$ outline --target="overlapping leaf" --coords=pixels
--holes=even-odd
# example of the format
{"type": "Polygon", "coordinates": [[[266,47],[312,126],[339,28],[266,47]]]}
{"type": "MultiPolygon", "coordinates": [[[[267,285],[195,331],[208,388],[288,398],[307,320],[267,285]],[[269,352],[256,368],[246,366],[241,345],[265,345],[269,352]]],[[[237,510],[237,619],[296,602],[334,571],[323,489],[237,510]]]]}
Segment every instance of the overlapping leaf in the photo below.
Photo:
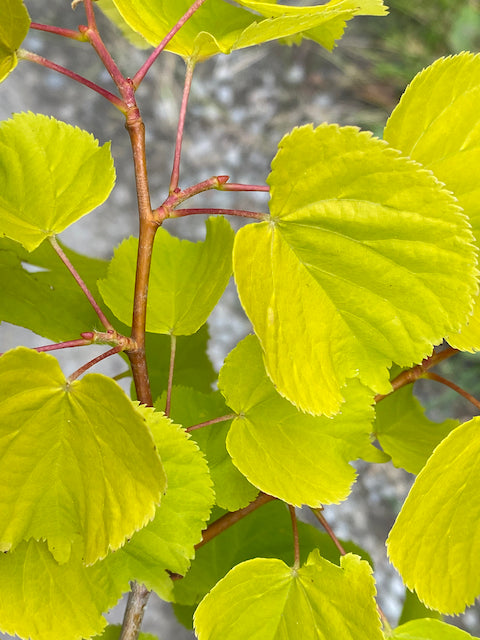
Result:
{"type": "MultiPolygon", "coordinates": [[[[242,508],[254,500],[259,490],[249,483],[233,464],[231,458],[226,449],[226,437],[230,427],[231,421],[226,421],[192,431],[192,436],[206,456],[215,492],[215,502],[219,507],[232,511],[242,508]]],[[[172,393],[170,415],[185,428],[232,413],[226,406],[222,397],[218,392],[207,394],[183,387],[174,387],[172,393]]],[[[154,405],[160,410],[165,407],[166,394],[164,394],[154,405]]]]}
{"type": "Polygon", "coordinates": [[[116,553],[105,559],[115,565],[119,563],[122,571],[153,589],[166,600],[171,599],[172,582],[166,570],[183,575],[188,570],[191,559],[195,556],[194,545],[200,541],[214,501],[214,494],[206,460],[196,444],[181,427],[173,423],[161,413],[139,406],[138,411],[144,416],[152,432],[166,472],[168,487],[154,518],[146,527],[134,534],[129,543],[116,553]]]}
{"type": "Polygon", "coordinates": [[[421,601],[430,607],[445,613],[461,613],[480,593],[480,540],[477,534],[480,517],[480,501],[478,497],[478,475],[480,471],[480,418],[476,418],[458,427],[438,446],[417,478],[390,533],[387,543],[390,559],[402,576],[406,586],[416,591],[421,601]]]}
{"type": "Polygon", "coordinates": [[[46,238],[60,232],[105,201],[113,187],[115,175],[109,142],[101,147],[91,134],[60,121],[40,114],[22,113],[0,124],[0,233],[20,243],[31,252],[46,238]]]}
{"type": "Polygon", "coordinates": [[[202,601],[195,612],[194,623],[199,640],[303,640],[330,640],[335,637],[344,640],[381,640],[383,636],[374,600],[375,588],[370,566],[357,556],[349,554],[341,558],[341,567],[332,564],[322,558],[316,549],[300,569],[292,569],[280,560],[259,558],[242,563],[227,574],[202,601]]]}
{"type": "MultiPolygon", "coordinates": [[[[227,54],[234,50],[259,44],[273,40],[297,36],[310,37],[331,50],[336,40],[342,36],[346,21],[357,15],[383,15],[387,12],[382,0],[332,0],[324,6],[295,7],[268,2],[257,2],[253,0],[247,0],[237,3],[257,12],[256,14],[222,0],[208,0],[186,23],[167,45],[167,49],[185,58],[205,59],[219,53],[227,54]]],[[[113,0],[124,21],[152,45],[157,45],[187,11],[191,4],[188,0],[113,0]]]]}
{"type": "Polygon", "coordinates": [[[323,504],[336,503],[346,498],[355,477],[355,471],[347,462],[362,456],[376,459],[377,451],[370,444],[371,425],[373,418],[372,393],[357,381],[352,381],[345,393],[347,399],[342,412],[332,419],[304,414],[277,393],[264,368],[259,344],[254,336],[247,336],[228,357],[220,373],[219,386],[228,404],[238,416],[233,421],[227,437],[227,449],[235,465],[258,488],[291,504],[318,507],[323,504]]]}
{"type": "MultiPolygon", "coordinates": [[[[231,256],[234,234],[228,222],[222,217],[207,219],[207,236],[204,242],[194,243],[176,238],[163,229],[158,229],[153,251],[149,287],[147,326],[148,332],[178,335],[189,335],[194,333],[204,324],[223,292],[231,275],[231,256]]],[[[135,237],[124,241],[116,251],[109,267],[107,278],[97,284],[105,302],[119,319],[128,325],[131,321],[138,241],[135,237]]]]}
{"type": "Polygon", "coordinates": [[[271,215],[267,221],[242,228],[235,238],[234,270],[240,298],[262,345],[267,370],[279,392],[307,412],[331,415],[340,410],[346,380],[358,375],[362,382],[381,394],[390,390],[387,368],[393,361],[404,367],[423,359],[444,336],[462,326],[471,310],[476,289],[476,253],[468,223],[453,199],[429,173],[368,133],[349,127],[323,125],[314,130],[310,125],[292,130],[282,141],[269,178],[271,189],[271,215]]]}
{"type": "Polygon", "coordinates": [[[30,18],[27,10],[21,0],[3,0],[0,9],[0,83],[15,68],[18,62],[16,52],[26,36],[28,32],[30,24],[30,18]]]}
{"type": "Polygon", "coordinates": [[[376,405],[376,418],[374,429],[382,449],[391,456],[393,464],[413,474],[418,474],[425,464],[435,448],[458,424],[458,420],[448,419],[440,423],[432,422],[425,414],[424,409],[419,402],[413,395],[411,386],[407,386],[386,397],[376,405]]]}
{"type": "MultiPolygon", "coordinates": [[[[456,56],[440,59],[417,75],[402,97],[387,123],[384,136],[389,143],[433,171],[436,177],[446,184],[447,188],[453,191],[464,211],[468,215],[479,247],[480,227],[480,117],[478,109],[480,98],[480,56],[469,53],[463,53],[456,56]]],[[[451,335],[448,342],[457,348],[470,351],[480,349],[480,309],[477,303],[475,313],[459,334],[451,335]]]]}
{"type": "Polygon", "coordinates": [[[128,581],[107,570],[103,562],[88,567],[84,566],[79,550],[74,550],[69,561],[64,564],[58,564],[49,551],[45,542],[23,542],[13,551],[0,555],[0,579],[2,586],[2,596],[0,600],[0,628],[3,632],[34,640],[80,640],[100,633],[108,623],[101,614],[116,604],[122,593],[128,590],[128,581]]]}
{"type": "MultiPolygon", "coordinates": [[[[0,279],[2,283],[2,294],[0,298],[0,319],[29,329],[38,334],[55,341],[64,341],[77,336],[82,332],[101,328],[98,317],[71,275],[48,242],[44,243],[34,251],[29,252],[18,243],[5,238],[0,238],[0,279]]],[[[63,248],[87,284],[94,297],[99,298],[95,280],[106,275],[107,267],[106,261],[85,257],[65,248],[63,248]]]]}
{"type": "MultiPolygon", "coordinates": [[[[273,501],[264,505],[223,532],[198,550],[190,570],[183,580],[174,582],[175,602],[192,605],[196,604],[237,564],[256,557],[270,557],[279,559],[288,564],[293,560],[293,543],[291,521],[287,506],[279,501],[273,501]]],[[[305,562],[312,549],[318,549],[323,558],[339,565],[340,554],[329,536],[314,526],[298,521],[301,563],[305,562]]],[[[341,542],[347,552],[355,553],[370,562],[369,558],[365,551],[348,541],[341,542]]]]}
{"type": "Polygon", "coordinates": [[[0,454],[2,461],[0,472],[0,549],[7,552],[29,538],[48,541],[48,547],[58,562],[68,562],[72,547],[80,547],[85,564],[91,564],[125,543],[125,539],[152,519],[165,484],[165,475],[151,435],[144,421],[131,405],[130,401],[114,381],[98,374],[90,374],[71,383],[67,382],[54,357],[20,347],[0,357],[0,454]]]}
{"type": "Polygon", "coordinates": [[[413,620],[396,628],[393,632],[393,635],[389,636],[392,640],[468,640],[474,638],[470,634],[458,628],[438,620],[426,618],[419,620],[413,620]]]}

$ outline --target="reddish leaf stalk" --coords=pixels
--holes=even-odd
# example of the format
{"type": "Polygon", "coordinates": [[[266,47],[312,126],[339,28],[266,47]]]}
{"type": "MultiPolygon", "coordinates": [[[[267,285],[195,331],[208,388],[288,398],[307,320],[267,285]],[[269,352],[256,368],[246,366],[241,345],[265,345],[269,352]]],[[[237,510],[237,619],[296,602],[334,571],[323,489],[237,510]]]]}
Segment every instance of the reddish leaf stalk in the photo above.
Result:
{"type": "Polygon", "coordinates": [[[230,414],[216,418],[200,423],[191,426],[185,429],[187,433],[211,425],[228,421],[238,417],[237,414],[230,414]]]}
{"type": "Polygon", "coordinates": [[[70,272],[90,303],[106,330],[114,332],[114,328],[108,320],[91,293],[87,286],[58,243],[55,236],[50,236],[49,240],[53,248],[62,261],[70,272]]]}
{"type": "Polygon", "coordinates": [[[170,415],[171,407],[171,399],[173,384],[173,379],[175,362],[176,348],[176,336],[172,334],[171,337],[171,345],[170,356],[169,371],[167,387],[167,394],[165,410],[165,414],[168,416],[170,415]]]}
{"type": "Polygon", "coordinates": [[[480,411],[480,401],[478,400],[472,395],[454,383],[443,377],[433,372],[428,372],[424,374],[423,378],[430,379],[438,382],[450,388],[456,392],[467,400],[472,404],[480,411]]]}
{"type": "Polygon", "coordinates": [[[299,538],[297,518],[294,505],[288,505],[290,513],[292,523],[292,527],[294,546],[294,570],[298,570],[300,567],[300,551],[299,538]]]}
{"type": "Polygon", "coordinates": [[[20,48],[17,53],[19,59],[28,60],[55,71],[64,75],[96,92],[106,99],[121,111],[125,113],[125,106],[122,100],[107,90],[103,88],[71,70],[61,66],[35,53],[20,48]]]}
{"type": "Polygon", "coordinates": [[[32,29],[51,33],[78,41],[85,42],[86,38],[78,31],[48,25],[40,24],[42,23],[30,22],[30,28],[32,29]]]}
{"type": "Polygon", "coordinates": [[[227,183],[218,188],[219,190],[226,191],[242,191],[269,192],[271,188],[267,185],[257,185],[234,183],[227,183]]]}
{"type": "Polygon", "coordinates": [[[234,512],[230,512],[210,524],[203,532],[201,541],[195,546],[195,550],[201,547],[218,535],[260,507],[276,498],[270,495],[261,492],[256,499],[244,508],[234,512]]]}
{"type": "Polygon", "coordinates": [[[136,90],[143,80],[146,74],[159,55],[187,21],[201,6],[206,0],[196,0],[183,16],[162,40],[146,61],[139,70],[138,70],[133,79],[133,84],[136,90]]]}
{"type": "Polygon", "coordinates": [[[86,363],[69,376],[67,380],[71,383],[93,366],[97,364],[103,360],[122,351],[122,347],[118,344],[117,346],[100,355],[86,363]]]}
{"type": "Polygon", "coordinates": [[[154,210],[153,214],[156,221],[159,226],[166,218],[174,217],[172,212],[179,204],[200,193],[214,189],[218,189],[222,184],[228,180],[228,176],[222,176],[214,176],[197,184],[182,190],[176,188],[157,209],[154,210]]]}
{"type": "MultiPolygon", "coordinates": [[[[91,345],[92,341],[88,339],[83,338],[69,341],[52,344],[33,348],[36,352],[46,352],[68,348],[78,347],[91,345]]],[[[4,355],[4,353],[0,353],[0,357],[4,355]]]]}
{"type": "Polygon", "coordinates": [[[182,144],[184,129],[187,106],[190,93],[194,69],[195,65],[195,61],[190,60],[187,61],[184,87],[177,131],[176,142],[173,166],[170,183],[169,192],[170,194],[174,193],[178,186],[179,180],[179,176],[182,144]]]}
{"type": "Polygon", "coordinates": [[[174,218],[183,217],[191,215],[199,215],[203,214],[210,215],[227,215],[236,216],[255,219],[263,221],[269,219],[269,214],[245,210],[233,209],[211,208],[186,208],[184,209],[177,209],[171,212],[169,217],[174,218]]]}

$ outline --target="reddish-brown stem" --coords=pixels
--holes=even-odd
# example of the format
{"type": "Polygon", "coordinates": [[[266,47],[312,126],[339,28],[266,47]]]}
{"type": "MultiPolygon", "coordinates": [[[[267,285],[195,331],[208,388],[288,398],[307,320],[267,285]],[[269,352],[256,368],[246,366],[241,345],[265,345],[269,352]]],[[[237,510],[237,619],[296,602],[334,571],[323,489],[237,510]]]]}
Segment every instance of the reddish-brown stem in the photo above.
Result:
{"type": "Polygon", "coordinates": [[[177,188],[171,193],[162,204],[153,211],[153,214],[157,224],[161,224],[164,220],[173,216],[172,211],[183,202],[196,195],[206,191],[219,188],[224,182],[228,180],[228,176],[214,176],[208,179],[182,190],[177,188]]]}
{"type": "Polygon", "coordinates": [[[318,508],[312,508],[311,510],[320,523],[327,533],[337,548],[339,552],[342,556],[347,554],[345,550],[336,536],[333,530],[328,523],[323,514],[322,509],[318,508]]]}
{"type": "MultiPolygon", "coordinates": [[[[431,368],[437,365],[444,360],[454,355],[459,352],[458,350],[449,346],[444,349],[433,354],[429,357],[424,359],[421,364],[404,371],[397,376],[391,383],[393,392],[424,377],[426,372],[431,368]]],[[[391,394],[378,394],[375,398],[375,402],[379,402],[391,394]]]]}
{"type": "Polygon", "coordinates": [[[226,514],[210,524],[203,532],[201,541],[195,547],[196,550],[205,544],[237,522],[260,507],[272,500],[277,499],[272,496],[261,492],[254,501],[242,509],[232,512],[226,514]]]}
{"type": "MultiPolygon", "coordinates": [[[[33,348],[36,352],[46,352],[68,348],[92,345],[92,341],[88,339],[77,339],[70,341],[52,344],[33,348]]],[[[4,355],[4,353],[0,353],[0,357],[4,355]]]]}
{"type": "Polygon", "coordinates": [[[30,22],[30,28],[37,30],[51,33],[68,38],[79,41],[86,41],[85,37],[78,31],[62,28],[54,26],[46,25],[34,22],[30,22]]]}
{"type": "Polygon", "coordinates": [[[143,80],[146,74],[157,58],[171,40],[192,15],[198,10],[205,1],[206,0],[196,0],[188,10],[162,40],[146,61],[133,77],[133,84],[136,90],[143,80]]]}
{"type": "Polygon", "coordinates": [[[171,407],[171,399],[173,384],[173,379],[175,362],[176,348],[176,336],[172,334],[171,337],[171,345],[170,356],[169,371],[167,387],[167,394],[165,410],[165,414],[168,416],[170,415],[171,407]]]}
{"type": "Polygon", "coordinates": [[[454,383],[443,377],[433,372],[428,372],[423,375],[423,378],[430,379],[438,382],[450,388],[459,394],[480,410],[480,401],[478,400],[472,395],[454,383]]]}
{"type": "Polygon", "coordinates": [[[49,240],[53,248],[62,261],[70,272],[90,303],[100,320],[103,326],[109,331],[114,331],[114,328],[108,320],[91,293],[87,286],[58,243],[55,236],[50,236],[49,240]]]}
{"type": "Polygon", "coordinates": [[[174,155],[173,167],[171,177],[169,191],[170,194],[174,193],[178,187],[182,144],[185,121],[188,100],[190,93],[194,69],[195,67],[195,61],[188,60],[186,64],[186,72],[181,106],[177,130],[176,143],[174,155]]]}
{"type": "Polygon", "coordinates": [[[191,426],[185,429],[188,433],[189,432],[200,429],[204,427],[219,423],[228,421],[238,417],[237,414],[230,414],[216,418],[200,423],[191,426]]]}
{"type": "Polygon", "coordinates": [[[219,186],[219,190],[226,191],[248,191],[265,192],[269,192],[271,188],[267,185],[257,185],[234,183],[226,183],[220,187],[219,186]]]}
{"type": "Polygon", "coordinates": [[[294,570],[298,570],[300,567],[300,551],[299,538],[297,518],[294,505],[288,505],[290,513],[292,523],[292,527],[294,546],[294,570]]]}
{"type": "Polygon", "coordinates": [[[171,212],[170,217],[173,218],[183,217],[191,215],[199,215],[203,214],[212,215],[227,215],[236,216],[261,220],[266,220],[269,218],[269,214],[245,210],[214,208],[187,208],[183,209],[177,209],[171,212]]]}
{"type": "Polygon", "coordinates": [[[68,382],[71,383],[93,366],[97,364],[103,360],[122,351],[122,347],[119,344],[111,349],[91,360],[78,369],[67,378],[68,382]]]}
{"type": "Polygon", "coordinates": [[[60,73],[81,84],[91,89],[99,94],[110,102],[121,111],[125,113],[125,105],[122,100],[107,90],[103,88],[71,70],[63,67],[35,53],[20,48],[17,53],[19,59],[27,60],[60,73]]]}

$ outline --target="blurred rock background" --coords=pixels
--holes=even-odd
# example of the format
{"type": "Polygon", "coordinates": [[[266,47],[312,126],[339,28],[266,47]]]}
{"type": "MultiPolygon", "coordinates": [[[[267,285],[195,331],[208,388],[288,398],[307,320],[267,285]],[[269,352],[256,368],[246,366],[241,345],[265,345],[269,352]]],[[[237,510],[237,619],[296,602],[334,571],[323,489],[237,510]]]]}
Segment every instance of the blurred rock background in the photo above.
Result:
{"type": "MultiPolygon", "coordinates": [[[[385,121],[409,80],[437,57],[468,49],[476,51],[480,43],[480,10],[478,0],[426,0],[420,4],[406,0],[390,0],[391,15],[386,18],[358,18],[351,23],[344,38],[332,55],[307,40],[299,48],[271,44],[217,57],[197,67],[188,109],[182,160],[180,186],[187,186],[216,174],[228,174],[234,182],[264,184],[280,138],[298,124],[330,122],[360,126],[381,135],[385,121]]],[[[102,143],[111,139],[117,172],[117,184],[108,202],[60,236],[70,248],[107,259],[123,238],[137,234],[136,205],[129,144],[122,115],[98,95],[53,72],[24,61],[0,88],[0,119],[8,118],[12,112],[27,111],[46,113],[92,132],[102,143]]],[[[340,537],[353,539],[370,553],[375,562],[380,604],[394,625],[405,593],[400,581],[386,560],[384,542],[413,478],[389,465],[359,465],[359,479],[347,503],[326,509],[326,516],[340,537]]],[[[156,207],[168,192],[178,113],[183,86],[184,63],[168,52],[160,57],[137,94],[146,126],[152,201],[156,207]]],[[[111,89],[111,80],[89,46],[34,30],[22,46],[70,68],[111,89]]],[[[218,369],[227,353],[250,329],[231,284],[211,319],[211,355],[218,369]]],[[[422,382],[417,388],[433,419],[457,416],[468,420],[475,412],[462,398],[432,382],[422,382]]],[[[72,12],[69,0],[24,0],[33,21],[73,28],[85,21],[82,6],[72,12]]],[[[169,607],[153,597],[146,615],[144,630],[172,640],[192,639],[192,634],[176,624],[169,607]]],[[[101,15],[97,15],[101,31],[123,73],[132,76],[145,58],[145,52],[131,48],[101,15]]],[[[444,363],[442,373],[474,394],[480,390],[478,358],[464,354],[444,363]]],[[[267,211],[268,201],[266,194],[230,194],[213,192],[195,200],[195,206],[232,207],[267,211]]],[[[22,344],[36,347],[46,341],[4,323],[0,327],[0,351],[22,344]]],[[[203,220],[189,218],[166,223],[170,232],[195,240],[203,238],[203,220]]],[[[84,350],[58,354],[64,370],[71,372],[97,351],[93,347],[89,357],[84,350]]],[[[480,636],[479,616],[474,608],[454,623],[480,636]]],[[[95,371],[117,373],[119,364],[111,359],[95,371]]],[[[124,602],[111,613],[111,620],[121,621],[124,602]]]]}

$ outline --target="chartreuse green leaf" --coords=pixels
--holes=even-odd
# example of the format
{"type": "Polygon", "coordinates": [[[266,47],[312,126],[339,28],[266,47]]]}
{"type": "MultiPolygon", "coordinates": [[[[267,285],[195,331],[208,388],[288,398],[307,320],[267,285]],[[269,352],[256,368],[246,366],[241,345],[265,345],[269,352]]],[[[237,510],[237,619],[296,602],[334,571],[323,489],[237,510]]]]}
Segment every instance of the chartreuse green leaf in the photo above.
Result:
{"type": "Polygon", "coordinates": [[[87,132],[50,117],[39,114],[23,113],[0,123],[0,224],[1,234],[19,242],[30,251],[38,247],[44,239],[60,232],[105,201],[114,185],[115,173],[109,143],[100,147],[97,140],[87,132]]]}
{"type": "Polygon", "coordinates": [[[457,420],[448,419],[440,423],[433,422],[425,415],[424,408],[414,396],[411,385],[400,389],[376,404],[376,420],[374,424],[374,431],[383,450],[391,456],[393,464],[413,474],[418,474],[423,467],[437,445],[459,424],[457,420]]]}
{"type": "Polygon", "coordinates": [[[16,52],[27,35],[31,21],[27,10],[21,0],[3,0],[0,9],[0,83],[15,68],[18,62],[16,52]]]}
{"type": "Polygon", "coordinates": [[[2,461],[0,472],[0,550],[8,551],[28,539],[46,540],[50,551],[58,562],[68,562],[73,547],[80,547],[85,564],[91,564],[106,555],[109,550],[119,548],[126,539],[152,519],[165,486],[165,475],[151,435],[145,423],[121,389],[113,380],[98,374],[90,374],[72,382],[66,380],[54,356],[19,347],[0,357],[0,454],[2,461]]]}
{"type": "MultiPolygon", "coordinates": [[[[176,238],[163,229],[157,231],[152,257],[152,263],[150,276],[147,321],[147,332],[177,335],[189,335],[195,333],[206,321],[224,291],[232,272],[231,257],[234,233],[228,222],[222,217],[211,217],[206,222],[207,232],[206,241],[196,243],[176,238]]],[[[97,284],[105,302],[122,322],[129,324],[131,320],[138,242],[137,238],[129,238],[118,247],[109,266],[107,278],[97,284]]]]}
{"type": "MultiPolygon", "coordinates": [[[[387,12],[381,0],[332,0],[325,5],[304,7],[296,7],[268,2],[243,1],[238,3],[258,13],[253,13],[242,7],[232,5],[222,0],[209,0],[193,15],[167,45],[167,49],[185,58],[205,59],[220,53],[227,54],[234,50],[260,44],[268,41],[296,36],[310,37],[329,49],[333,48],[335,40],[342,36],[346,21],[358,14],[383,15],[387,12]]],[[[152,45],[157,45],[187,11],[191,4],[188,0],[113,0],[124,21],[152,45]]]]}
{"type": "MultiPolygon", "coordinates": [[[[469,219],[479,247],[480,227],[480,116],[477,108],[480,98],[480,56],[465,52],[458,55],[440,59],[417,75],[407,89],[387,122],[384,134],[385,140],[429,169],[454,193],[469,219]]],[[[458,334],[451,334],[448,339],[449,343],[456,348],[468,351],[480,350],[480,308],[476,303],[474,315],[458,334]]]]}
{"type": "Polygon", "coordinates": [[[143,49],[149,48],[151,46],[139,33],[132,29],[126,21],[122,17],[115,5],[113,0],[96,0],[96,4],[107,17],[112,22],[116,25],[124,37],[128,39],[132,44],[138,48],[143,49]]]}
{"type": "Polygon", "coordinates": [[[378,393],[389,393],[388,368],[392,361],[405,367],[424,358],[444,336],[460,327],[470,313],[476,288],[475,250],[469,225],[450,194],[428,172],[369,134],[350,127],[324,124],[315,129],[310,125],[295,129],[282,140],[268,181],[271,187],[270,219],[241,228],[235,239],[234,270],[240,298],[262,345],[266,367],[278,391],[300,408],[311,413],[332,415],[340,410],[345,382],[355,376],[378,393]]]}
{"type": "MultiPolygon", "coordinates": [[[[101,636],[98,636],[98,640],[119,640],[121,635],[122,629],[122,625],[108,625],[101,636]]],[[[158,640],[157,636],[147,633],[141,632],[138,636],[138,640],[158,640]]]]}
{"type": "Polygon", "coordinates": [[[293,569],[278,559],[257,558],[238,565],[227,574],[202,601],[196,610],[194,618],[195,629],[199,640],[296,640],[330,640],[335,637],[344,640],[381,640],[383,636],[374,600],[375,588],[369,564],[351,553],[341,558],[341,568],[327,561],[315,549],[301,568],[293,569]]]}
{"type": "MultiPolygon", "coordinates": [[[[226,449],[226,437],[231,425],[231,420],[191,431],[191,435],[206,456],[215,492],[215,502],[219,507],[232,511],[245,507],[258,495],[258,489],[249,483],[233,464],[231,458],[226,449]]],[[[219,392],[207,394],[183,387],[174,387],[172,391],[170,416],[186,428],[219,417],[227,415],[231,413],[219,392]]],[[[164,393],[155,404],[156,408],[160,410],[165,407],[166,394],[164,393]]]]}
{"type": "Polygon", "coordinates": [[[474,638],[470,634],[456,627],[435,619],[423,618],[425,619],[413,620],[396,628],[390,636],[391,640],[466,640],[474,638]]]}
{"type": "Polygon", "coordinates": [[[134,578],[159,594],[163,599],[170,600],[173,586],[167,570],[182,575],[186,573],[195,554],[194,545],[200,541],[214,501],[214,494],[206,460],[196,444],[180,426],[173,423],[162,413],[141,406],[136,409],[145,419],[152,432],[165,469],[168,487],[154,518],[146,527],[135,533],[130,541],[121,549],[107,558],[114,563],[124,563],[130,579],[134,578]]]}
{"type": "MultiPolygon", "coordinates": [[[[0,279],[2,283],[2,294],[0,298],[0,320],[28,328],[34,332],[56,342],[68,340],[82,332],[102,328],[95,312],[67,269],[55,252],[49,242],[44,243],[32,252],[28,252],[22,245],[7,238],[0,238],[0,279]]],[[[99,299],[96,283],[97,278],[106,276],[108,262],[84,256],[62,247],[86,283],[95,298],[99,299]]]]}
{"type": "MultiPolygon", "coordinates": [[[[275,557],[289,564],[293,559],[293,539],[290,514],[286,505],[278,500],[266,504],[224,531],[199,549],[188,573],[181,581],[176,581],[174,585],[175,602],[187,605],[195,605],[237,564],[256,557],[275,557]]],[[[324,559],[336,564],[340,564],[340,554],[329,536],[310,524],[298,521],[301,563],[305,562],[312,549],[317,548],[324,559]]],[[[369,561],[367,553],[349,541],[341,541],[347,552],[353,552],[369,561]]]]}
{"type": "Polygon", "coordinates": [[[79,549],[72,550],[72,555],[67,563],[58,564],[49,551],[45,542],[21,542],[15,550],[0,555],[0,579],[2,586],[2,596],[0,600],[0,628],[2,632],[34,640],[79,640],[101,633],[107,623],[101,614],[116,605],[122,593],[129,589],[128,581],[107,570],[103,561],[88,567],[84,566],[79,549]]]}
{"type": "Polygon", "coordinates": [[[331,419],[304,414],[277,393],[263,366],[260,344],[254,336],[247,336],[227,358],[219,376],[219,387],[227,402],[237,415],[233,422],[227,437],[227,449],[234,463],[253,485],[265,492],[297,506],[304,504],[314,507],[341,501],[347,497],[356,474],[353,468],[348,462],[362,456],[376,456],[377,452],[370,444],[371,424],[373,420],[372,393],[357,381],[352,381],[345,393],[347,399],[341,413],[331,419]]]}
{"type": "Polygon", "coordinates": [[[480,417],[472,420],[456,428],[437,447],[416,480],[391,531],[387,542],[390,559],[401,575],[407,587],[416,591],[418,596],[426,605],[443,613],[461,613],[480,593],[480,540],[477,534],[480,517],[480,502],[478,498],[478,475],[480,471],[480,417]]]}

